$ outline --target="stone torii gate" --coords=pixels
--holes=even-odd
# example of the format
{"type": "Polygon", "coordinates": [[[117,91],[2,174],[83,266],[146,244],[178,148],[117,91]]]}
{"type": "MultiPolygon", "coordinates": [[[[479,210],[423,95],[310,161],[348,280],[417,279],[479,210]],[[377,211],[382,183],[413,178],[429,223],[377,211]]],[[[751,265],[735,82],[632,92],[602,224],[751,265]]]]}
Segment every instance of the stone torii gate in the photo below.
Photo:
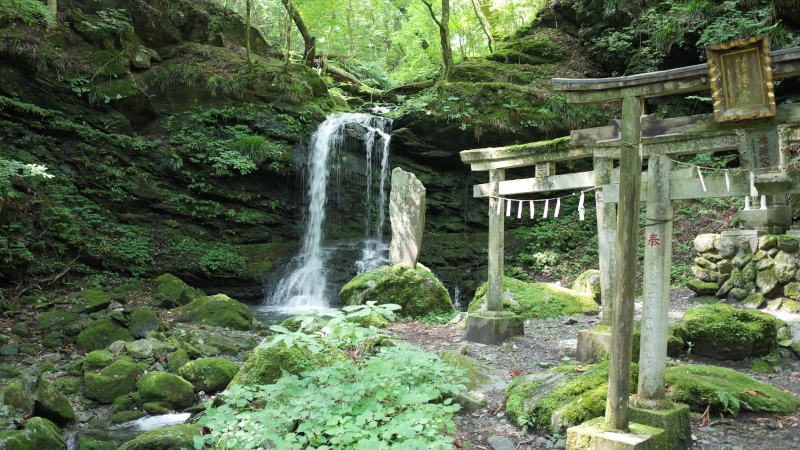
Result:
{"type": "Polygon", "coordinates": [[[686,407],[673,406],[664,393],[670,276],[673,199],[762,195],[762,209],[741,212],[741,222],[747,227],[783,232],[792,222],[785,205],[776,205],[780,193],[800,192],[800,179],[787,169],[789,147],[800,142],[800,107],[774,108],[770,76],[781,78],[800,75],[800,47],[772,53],[772,62],[765,41],[752,39],[709,49],[709,63],[676,70],[599,80],[553,80],[556,90],[565,92],[570,103],[590,103],[622,100],[622,121],[606,127],[571,132],[571,138],[520,146],[464,151],[461,159],[475,170],[489,170],[491,183],[475,186],[475,197],[490,197],[489,288],[487,302],[489,311],[502,311],[503,215],[495,213],[497,196],[598,187],[597,208],[604,324],[612,318],[611,369],[605,426],[595,421],[569,430],[569,448],[608,448],[624,441],[629,444],[618,448],[648,448],[658,441],[679,449],[680,436],[689,428],[686,407]],[[639,223],[639,205],[642,194],[647,199],[646,235],[655,237],[660,245],[645,246],[644,298],[639,387],[634,403],[642,408],[629,408],[628,400],[639,223]],[[709,72],[715,89],[715,115],[662,120],[644,116],[644,98],[708,90],[709,72]],[[739,150],[741,173],[731,170],[723,176],[704,176],[694,168],[673,170],[673,159],[681,155],[732,150],[739,150]],[[745,91],[730,84],[731,77],[762,77],[765,105],[733,101],[745,91]],[[554,175],[555,162],[594,157],[594,171],[575,174],[554,175]],[[537,165],[537,176],[531,179],[504,181],[504,169],[537,165]],[[641,174],[641,156],[650,157],[647,174],[641,174]],[[743,60],[763,72],[741,70],[743,60]],[[631,413],[635,420],[658,428],[629,423],[631,413]],[[620,159],[620,169],[613,169],[613,159],[620,159]]]}

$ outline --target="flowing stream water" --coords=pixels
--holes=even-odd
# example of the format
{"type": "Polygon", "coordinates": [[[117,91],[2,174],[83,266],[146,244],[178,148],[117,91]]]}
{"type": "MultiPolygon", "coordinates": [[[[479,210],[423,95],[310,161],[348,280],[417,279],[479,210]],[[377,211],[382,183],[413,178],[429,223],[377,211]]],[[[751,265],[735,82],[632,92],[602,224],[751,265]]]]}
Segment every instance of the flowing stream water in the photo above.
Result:
{"type": "Polygon", "coordinates": [[[279,281],[261,310],[278,310],[285,313],[313,309],[324,310],[335,305],[335,294],[328,280],[329,260],[335,251],[351,249],[355,245],[361,247],[361,258],[353,262],[357,273],[365,272],[388,262],[388,245],[383,240],[383,231],[386,220],[386,206],[389,175],[389,153],[391,120],[373,115],[352,113],[342,113],[329,116],[319,127],[312,137],[308,165],[308,210],[305,230],[300,251],[292,270],[279,281]],[[353,141],[361,145],[366,158],[365,170],[366,188],[363,214],[365,223],[364,237],[356,241],[351,240],[324,245],[326,215],[326,205],[333,194],[338,195],[338,189],[332,186],[347,181],[348,174],[340,170],[342,154],[346,150],[353,151],[353,141]],[[346,139],[354,133],[357,139],[346,139]]]}

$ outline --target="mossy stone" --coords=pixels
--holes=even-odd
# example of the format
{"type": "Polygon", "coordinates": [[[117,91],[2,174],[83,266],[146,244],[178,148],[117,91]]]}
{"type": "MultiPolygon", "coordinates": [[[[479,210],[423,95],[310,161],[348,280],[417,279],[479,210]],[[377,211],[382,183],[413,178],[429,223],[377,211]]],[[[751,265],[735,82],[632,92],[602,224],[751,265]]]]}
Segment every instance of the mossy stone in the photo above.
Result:
{"type": "Polygon", "coordinates": [[[600,271],[595,269],[591,269],[584,272],[576,278],[571,287],[575,291],[591,296],[597,304],[601,304],[601,294],[600,275],[600,271]]]}
{"type": "Polygon", "coordinates": [[[127,410],[133,406],[134,402],[130,396],[126,395],[122,395],[115,398],[111,405],[110,410],[115,413],[121,412],[127,410]]]}
{"type": "Polygon", "coordinates": [[[373,311],[369,315],[351,318],[347,319],[358,324],[364,327],[385,328],[389,326],[389,321],[382,315],[373,311]]]}
{"type": "Polygon", "coordinates": [[[157,415],[166,414],[170,411],[168,407],[163,406],[161,403],[155,402],[147,402],[149,403],[144,403],[142,407],[148,414],[152,414],[157,415]]]}
{"type": "Polygon", "coordinates": [[[113,442],[94,439],[88,436],[80,435],[78,438],[78,446],[77,450],[116,450],[117,446],[113,442]]]}
{"type": "Polygon", "coordinates": [[[102,350],[95,350],[89,353],[83,361],[82,370],[86,372],[91,372],[98,371],[110,365],[115,361],[110,351],[104,349],[102,350]]]}
{"type": "Polygon", "coordinates": [[[34,409],[35,399],[31,387],[25,388],[21,382],[15,382],[6,386],[3,391],[3,403],[11,407],[26,413],[32,413],[34,409]]]}
{"type": "Polygon", "coordinates": [[[155,289],[155,298],[149,303],[153,306],[165,308],[173,308],[185,305],[196,299],[205,295],[202,291],[191,287],[175,276],[167,273],[162,275],[155,279],[157,285],[155,289]]]}
{"type": "Polygon", "coordinates": [[[797,251],[800,246],[800,242],[796,236],[785,234],[775,235],[776,246],[781,250],[785,252],[793,252],[797,251]]]}
{"type": "Polygon", "coordinates": [[[76,420],[76,415],[72,405],[66,397],[49,381],[39,377],[34,394],[36,400],[34,410],[35,415],[46,418],[58,424],[63,425],[76,420]]]}
{"type": "Polygon", "coordinates": [[[181,322],[189,322],[206,325],[222,327],[245,331],[253,329],[257,324],[249,308],[245,305],[223,294],[218,294],[210,297],[200,297],[185,305],[164,313],[166,317],[181,322]]]}
{"type": "Polygon", "coordinates": [[[725,411],[725,406],[721,398],[720,393],[737,397],[740,403],[749,405],[752,411],[782,415],[793,414],[800,405],[800,399],[791,394],[766,383],[761,382],[734,370],[722,367],[693,365],[684,365],[666,368],[666,382],[670,385],[669,396],[673,401],[688,404],[694,411],[703,412],[709,404],[712,412],[725,411]]]}
{"type": "Polygon", "coordinates": [[[12,430],[0,431],[0,448],[7,450],[67,450],[67,445],[59,429],[53,422],[41,417],[33,417],[26,422],[25,430],[12,430]]]}
{"type": "Polygon", "coordinates": [[[32,337],[32,333],[28,326],[23,322],[17,322],[10,328],[10,332],[15,335],[22,338],[28,338],[32,337]]]}
{"type": "Polygon", "coordinates": [[[147,307],[141,307],[132,313],[128,326],[128,330],[134,338],[146,338],[150,332],[156,332],[160,330],[162,326],[162,323],[157,314],[147,307]]]}
{"type": "Polygon", "coordinates": [[[10,366],[4,365],[0,365],[0,379],[10,379],[18,377],[22,373],[17,368],[10,366]]]}
{"type": "Polygon", "coordinates": [[[759,238],[759,249],[764,250],[768,250],[776,246],[776,235],[764,235],[759,238]]]}
{"type": "Polygon", "coordinates": [[[121,423],[139,419],[147,415],[147,413],[140,411],[123,411],[113,415],[110,419],[112,423],[121,423]]]}
{"type": "Polygon", "coordinates": [[[785,299],[781,304],[779,308],[780,311],[785,312],[791,313],[795,314],[800,313],[800,302],[793,300],[785,299]]]}
{"type": "Polygon", "coordinates": [[[64,347],[64,336],[59,332],[51,332],[46,335],[41,341],[41,345],[45,348],[50,349],[59,349],[64,347]]]}
{"type": "Polygon", "coordinates": [[[687,287],[694,292],[699,295],[713,295],[717,293],[720,289],[719,283],[709,282],[704,282],[694,279],[693,279],[686,282],[687,287]]]}
{"type": "Polygon", "coordinates": [[[775,318],[768,314],[758,311],[741,309],[725,304],[716,304],[691,308],[684,314],[684,323],[686,330],[686,341],[692,342],[692,353],[716,359],[743,359],[749,356],[762,356],[770,352],[776,345],[777,328],[775,318]]]}
{"type": "Polygon", "coordinates": [[[181,410],[190,406],[194,403],[194,388],[191,383],[176,375],[166,372],[150,372],[140,377],[136,384],[136,386],[143,402],[152,402],[167,403],[177,410],[181,410]]]}
{"type": "Polygon", "coordinates": [[[470,380],[467,384],[468,390],[472,391],[476,390],[490,382],[491,378],[492,368],[467,355],[460,349],[456,349],[442,352],[441,357],[443,361],[458,369],[466,371],[465,376],[470,380]]]}
{"type": "Polygon", "coordinates": [[[777,269],[773,266],[758,272],[756,280],[756,285],[761,293],[765,295],[770,295],[777,286],[778,286],[777,269]]]}
{"type": "Polygon", "coordinates": [[[75,292],[68,294],[68,299],[72,304],[69,309],[73,312],[80,313],[92,313],[101,311],[109,306],[110,300],[107,293],[99,289],[92,288],[81,291],[75,292]]]}
{"type": "Polygon", "coordinates": [[[126,341],[133,341],[134,339],[128,331],[116,322],[110,319],[100,319],[91,324],[89,327],[79,333],[76,342],[78,346],[87,350],[97,350],[106,348],[111,343],[119,340],[126,341]]]}
{"type": "Polygon", "coordinates": [[[139,375],[145,369],[142,365],[125,360],[120,360],[103,369],[99,374],[88,372],[84,373],[85,396],[101,403],[111,403],[118,397],[133,391],[136,385],[136,380],[139,375]]]}
{"type": "MultiPolygon", "coordinates": [[[[757,266],[755,262],[749,262],[742,270],[742,276],[744,283],[755,281],[757,280],[758,272],[757,266]]],[[[768,266],[767,268],[772,267],[768,266]]]]}
{"type": "Polygon", "coordinates": [[[795,281],[789,283],[784,286],[784,295],[792,300],[796,300],[800,299],[800,282],[795,281]]]}
{"type": "Polygon", "coordinates": [[[765,305],[765,300],[763,294],[759,293],[754,293],[745,298],[742,302],[742,307],[749,309],[759,309],[765,305]]]}
{"type": "Polygon", "coordinates": [[[77,393],[77,385],[75,380],[67,378],[60,378],[54,382],[59,391],[66,395],[72,395],[77,393]]]}
{"type": "Polygon", "coordinates": [[[194,424],[185,424],[168,427],[155,429],[144,433],[132,440],[122,445],[118,450],[170,450],[184,448],[194,448],[194,436],[200,435],[200,427],[194,424]]]}
{"type": "Polygon", "coordinates": [[[187,352],[183,349],[179,349],[169,355],[168,362],[168,371],[173,373],[177,373],[180,368],[186,364],[191,360],[187,352]]]}
{"type": "Polygon", "coordinates": [[[192,383],[197,391],[202,391],[209,393],[224,390],[239,370],[238,366],[234,363],[224,358],[202,358],[197,360],[191,361],[181,367],[178,371],[181,377],[192,383]]]}
{"type": "MultiPolygon", "coordinates": [[[[597,303],[589,296],[551,283],[528,283],[505,276],[504,283],[505,291],[503,305],[504,309],[524,318],[547,318],[575,314],[597,314],[599,310],[597,303]]],[[[484,283],[477,291],[474,299],[470,304],[468,309],[470,313],[485,311],[486,296],[488,289],[488,283],[484,283]]]]}
{"type": "Polygon", "coordinates": [[[291,374],[298,375],[303,372],[327,366],[348,359],[347,354],[336,348],[328,348],[316,354],[293,347],[288,348],[282,344],[267,348],[257,348],[230,382],[229,386],[238,384],[247,385],[272,384],[280,378],[284,371],[291,374]]]}
{"type": "Polygon", "coordinates": [[[393,266],[383,266],[358,275],[343,286],[339,294],[339,305],[344,306],[364,304],[370,301],[375,301],[379,304],[396,304],[400,306],[399,315],[411,317],[421,316],[431,312],[449,312],[454,311],[452,301],[446,289],[438,279],[426,268],[420,265],[414,269],[401,263],[393,266]]]}
{"type": "Polygon", "coordinates": [[[758,360],[753,363],[750,370],[757,373],[766,374],[774,374],[775,372],[771,364],[763,360],[758,360]]]}
{"type": "Polygon", "coordinates": [[[55,310],[53,311],[46,312],[40,315],[37,323],[36,328],[40,330],[48,330],[61,331],[69,327],[80,315],[77,313],[55,310]]]}

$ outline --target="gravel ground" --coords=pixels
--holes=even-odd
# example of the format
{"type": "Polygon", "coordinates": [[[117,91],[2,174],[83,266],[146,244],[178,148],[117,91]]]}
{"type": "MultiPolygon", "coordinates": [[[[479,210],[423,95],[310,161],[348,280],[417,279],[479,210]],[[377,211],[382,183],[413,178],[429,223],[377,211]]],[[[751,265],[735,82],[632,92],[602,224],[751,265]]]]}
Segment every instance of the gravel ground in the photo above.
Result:
{"type": "MultiPolygon", "coordinates": [[[[517,426],[506,420],[503,405],[504,387],[513,377],[533,372],[543,371],[574,358],[578,330],[594,327],[600,318],[583,316],[529,321],[526,325],[524,337],[513,339],[501,346],[489,346],[467,342],[459,325],[434,325],[415,322],[395,323],[390,330],[412,343],[430,351],[440,351],[466,346],[470,355],[500,370],[504,376],[494,389],[486,393],[488,403],[485,408],[457,417],[457,448],[492,449],[487,440],[495,435],[509,438],[518,450],[544,449],[563,446],[562,436],[530,433],[524,435],[517,426]]],[[[695,450],[800,450],[800,414],[781,417],[772,415],[743,413],[735,420],[729,417],[712,417],[708,426],[700,427],[700,414],[692,413],[692,432],[695,450]]],[[[699,357],[679,357],[675,362],[716,365],[730,367],[800,396],[800,359],[793,356],[782,361],[774,375],[757,374],[748,370],[754,360],[735,361],[717,361],[699,357]]],[[[676,290],[671,293],[670,320],[682,318],[684,310],[700,304],[689,290],[676,290]]],[[[641,314],[641,298],[636,303],[636,316],[641,314]]]]}

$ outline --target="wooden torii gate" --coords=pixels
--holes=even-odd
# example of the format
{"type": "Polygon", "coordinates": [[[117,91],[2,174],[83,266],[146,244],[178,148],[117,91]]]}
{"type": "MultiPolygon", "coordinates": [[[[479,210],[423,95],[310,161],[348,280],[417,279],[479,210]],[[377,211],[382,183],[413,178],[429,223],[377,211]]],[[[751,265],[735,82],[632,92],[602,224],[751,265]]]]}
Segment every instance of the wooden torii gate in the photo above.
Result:
{"type": "MultiPolygon", "coordinates": [[[[629,391],[640,201],[646,199],[646,236],[653,236],[660,245],[645,245],[644,298],[639,384],[635,404],[646,409],[665,409],[671,406],[664,392],[672,234],[672,200],[715,197],[763,196],[770,208],[757,210],[765,224],[786,219],[787,207],[775,204],[777,195],[800,192],[800,179],[788,167],[790,146],[800,144],[800,107],[786,106],[762,113],[751,107],[747,112],[751,116],[729,116],[737,111],[732,102],[715,92],[715,114],[663,120],[643,115],[645,98],[707,90],[722,78],[712,59],[712,67],[706,64],[660,72],[605,79],[575,80],[553,79],[555,90],[564,92],[569,103],[622,102],[622,120],[607,127],[573,131],[568,139],[508,147],[462,151],[461,158],[475,170],[489,170],[490,183],[474,186],[474,197],[490,197],[489,288],[487,298],[488,310],[502,310],[503,242],[504,217],[496,212],[498,197],[517,194],[597,188],[597,214],[604,324],[612,324],[611,367],[605,427],[623,431],[629,431],[629,391]],[[732,169],[723,176],[704,176],[694,168],[673,170],[674,158],[681,155],[738,150],[741,170],[732,169]],[[554,175],[556,162],[592,157],[595,169],[591,172],[554,175]],[[536,165],[536,178],[505,181],[504,169],[536,165]],[[642,157],[650,157],[647,173],[642,174],[642,157]],[[614,159],[620,159],[619,169],[612,168],[614,159]]],[[[773,78],[800,76],[800,47],[759,55],[773,78]]],[[[764,43],[753,39],[722,46],[721,51],[756,45],[764,49],[764,43]]],[[[726,74],[737,75],[736,67],[726,74]]],[[[648,419],[637,413],[637,420],[648,419]]]]}

